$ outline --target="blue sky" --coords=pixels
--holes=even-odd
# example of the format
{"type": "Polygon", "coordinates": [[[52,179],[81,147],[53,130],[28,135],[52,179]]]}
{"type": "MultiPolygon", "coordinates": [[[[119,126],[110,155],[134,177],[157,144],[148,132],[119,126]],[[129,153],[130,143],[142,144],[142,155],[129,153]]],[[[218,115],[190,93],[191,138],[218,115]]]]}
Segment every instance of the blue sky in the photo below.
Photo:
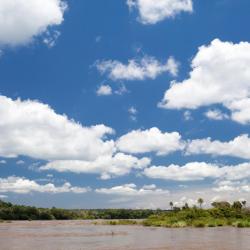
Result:
{"type": "Polygon", "coordinates": [[[134,207],[166,208],[171,199],[178,205],[187,202],[193,204],[202,195],[208,204],[214,200],[250,199],[249,129],[250,117],[250,71],[248,67],[250,60],[250,33],[247,28],[250,18],[249,13],[250,3],[246,0],[212,0],[208,1],[188,0],[138,0],[131,1],[119,0],[63,0],[36,0],[30,3],[19,0],[12,0],[7,3],[0,3],[0,66],[1,70],[0,83],[0,197],[13,202],[48,207],[52,206],[92,208],[103,207],[134,207]]]}

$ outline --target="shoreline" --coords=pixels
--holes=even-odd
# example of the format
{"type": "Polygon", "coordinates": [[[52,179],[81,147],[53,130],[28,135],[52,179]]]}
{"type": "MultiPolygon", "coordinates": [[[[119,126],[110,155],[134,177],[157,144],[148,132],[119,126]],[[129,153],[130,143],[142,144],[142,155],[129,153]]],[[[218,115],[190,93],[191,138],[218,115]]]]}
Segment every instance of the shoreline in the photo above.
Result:
{"type": "Polygon", "coordinates": [[[6,225],[10,224],[18,226],[18,225],[31,224],[35,225],[36,224],[41,226],[42,225],[63,225],[68,226],[66,225],[83,226],[102,226],[119,227],[119,226],[123,227],[130,226],[147,228],[151,228],[158,229],[156,228],[177,229],[200,229],[205,228],[203,229],[212,228],[239,228],[250,229],[250,226],[240,226],[236,224],[228,225],[208,226],[210,225],[200,226],[178,226],[174,225],[170,226],[145,225],[143,224],[145,220],[109,220],[99,219],[87,220],[78,219],[74,220],[20,220],[0,221],[0,228],[2,225],[6,225]]]}

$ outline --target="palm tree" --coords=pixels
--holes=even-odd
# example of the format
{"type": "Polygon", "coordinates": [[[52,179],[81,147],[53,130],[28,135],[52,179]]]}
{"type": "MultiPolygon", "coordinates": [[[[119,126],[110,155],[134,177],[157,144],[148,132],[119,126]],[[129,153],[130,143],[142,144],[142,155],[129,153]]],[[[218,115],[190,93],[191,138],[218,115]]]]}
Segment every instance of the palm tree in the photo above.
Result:
{"type": "Polygon", "coordinates": [[[172,211],[173,209],[173,205],[174,205],[172,201],[170,201],[169,204],[171,208],[172,211]]]}
{"type": "Polygon", "coordinates": [[[241,202],[244,207],[245,209],[246,207],[246,203],[248,202],[244,200],[241,202]]]}
{"type": "Polygon", "coordinates": [[[204,201],[202,198],[199,198],[198,201],[197,201],[200,206],[201,209],[202,207],[202,203],[203,205],[204,201]]]}

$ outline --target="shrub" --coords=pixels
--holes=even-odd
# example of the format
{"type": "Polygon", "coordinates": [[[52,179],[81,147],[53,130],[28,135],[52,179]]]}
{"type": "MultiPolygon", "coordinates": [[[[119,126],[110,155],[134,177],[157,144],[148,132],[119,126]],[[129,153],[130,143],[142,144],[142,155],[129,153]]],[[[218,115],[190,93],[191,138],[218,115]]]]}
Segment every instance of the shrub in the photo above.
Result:
{"type": "Polygon", "coordinates": [[[205,227],[205,223],[202,221],[195,221],[194,223],[194,227],[201,228],[205,227]]]}

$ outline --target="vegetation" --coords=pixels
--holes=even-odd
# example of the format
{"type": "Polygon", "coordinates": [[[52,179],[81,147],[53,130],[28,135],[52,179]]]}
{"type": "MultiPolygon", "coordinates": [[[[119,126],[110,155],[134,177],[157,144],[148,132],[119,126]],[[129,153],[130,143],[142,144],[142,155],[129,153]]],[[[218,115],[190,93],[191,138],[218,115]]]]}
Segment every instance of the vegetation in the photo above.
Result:
{"type": "Polygon", "coordinates": [[[143,210],[121,209],[113,209],[77,210],[69,210],[56,208],[46,209],[27,206],[15,205],[6,202],[0,201],[0,221],[23,220],[71,220],[84,219],[82,220],[102,219],[107,221],[96,222],[96,224],[121,225],[127,225],[142,224],[146,226],[158,226],[175,228],[188,227],[195,227],[199,228],[206,227],[232,226],[239,227],[250,227],[250,210],[246,206],[246,201],[241,202],[237,201],[232,204],[228,202],[213,202],[211,209],[203,209],[202,206],[204,201],[201,197],[196,201],[200,206],[190,208],[187,203],[181,208],[175,207],[173,202],[169,203],[171,210],[143,210]],[[142,221],[138,221],[135,219],[145,219],[142,221]]]}
{"type": "Polygon", "coordinates": [[[141,224],[140,222],[133,220],[123,219],[125,220],[109,220],[104,222],[103,224],[110,225],[136,225],[141,224]]]}
{"type": "Polygon", "coordinates": [[[156,214],[152,215],[142,223],[146,226],[158,226],[174,228],[185,227],[214,227],[225,226],[246,227],[250,227],[250,210],[246,208],[246,201],[241,202],[237,201],[232,204],[225,202],[215,202],[211,204],[214,208],[206,209],[202,209],[203,199],[200,198],[197,202],[200,206],[198,209],[195,205],[193,208],[189,208],[188,203],[180,209],[175,208],[167,213],[163,212],[156,214]]]}
{"type": "Polygon", "coordinates": [[[100,219],[119,220],[128,219],[144,219],[149,217],[149,216],[157,213],[157,211],[149,210],[143,210],[121,209],[106,209],[84,210],[78,209],[70,210],[55,208],[54,207],[50,209],[31,207],[29,206],[15,205],[6,202],[0,201],[0,220],[66,220],[85,219],[83,220],[100,219]]]}

